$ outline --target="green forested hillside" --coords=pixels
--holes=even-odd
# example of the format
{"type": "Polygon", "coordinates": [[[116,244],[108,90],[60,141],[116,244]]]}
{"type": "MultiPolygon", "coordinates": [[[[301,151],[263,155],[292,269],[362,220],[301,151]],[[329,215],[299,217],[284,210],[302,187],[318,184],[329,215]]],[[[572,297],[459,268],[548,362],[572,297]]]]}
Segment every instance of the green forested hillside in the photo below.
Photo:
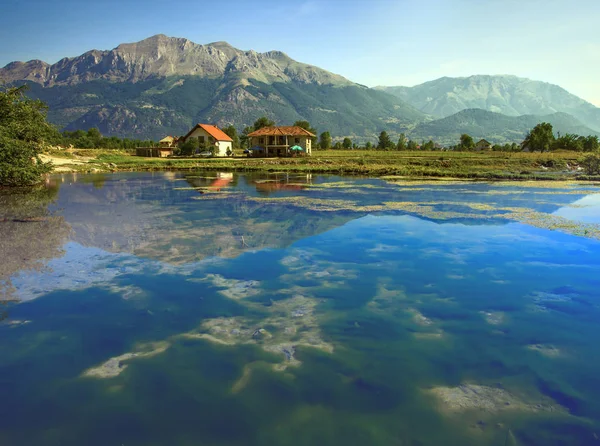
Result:
{"type": "Polygon", "coordinates": [[[307,120],[320,129],[342,136],[374,136],[387,125],[409,125],[424,119],[424,114],[391,95],[355,85],[339,86],[292,82],[267,84],[252,79],[242,86],[232,82],[228,83],[220,79],[185,76],[146,80],[134,83],[117,83],[99,80],[72,85],[61,85],[46,87],[30,82],[30,95],[48,102],[50,108],[49,119],[60,127],[70,130],[98,127],[103,134],[134,138],[160,138],[168,134],[180,135],[186,133],[192,125],[198,122],[214,123],[222,127],[232,124],[240,129],[252,123],[260,116],[268,116],[279,124],[290,124],[298,120],[307,120]]]}

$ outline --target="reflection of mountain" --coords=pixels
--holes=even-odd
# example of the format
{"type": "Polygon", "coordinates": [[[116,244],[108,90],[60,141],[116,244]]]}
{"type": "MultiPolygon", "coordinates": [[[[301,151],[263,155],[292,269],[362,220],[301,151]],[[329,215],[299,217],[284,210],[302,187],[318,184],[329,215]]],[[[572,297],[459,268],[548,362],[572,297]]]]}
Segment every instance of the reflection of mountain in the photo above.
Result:
{"type": "Polygon", "coordinates": [[[10,191],[10,194],[0,194],[0,300],[10,299],[14,291],[11,281],[12,276],[22,271],[42,269],[47,261],[63,254],[63,245],[67,240],[70,229],[63,217],[51,215],[48,211],[48,204],[56,198],[58,188],[41,188],[32,191],[24,192],[10,191]]]}
{"type": "Polygon", "coordinates": [[[257,194],[254,178],[234,174],[232,178],[214,173],[191,175],[187,182],[172,173],[150,173],[152,174],[108,175],[101,189],[89,183],[69,182],[66,175],[57,205],[63,209],[62,213],[73,228],[73,240],[85,246],[93,246],[112,252],[127,252],[139,256],[175,263],[193,262],[209,256],[233,257],[249,249],[285,247],[299,239],[329,230],[355,218],[354,214],[335,215],[317,213],[288,206],[276,206],[245,200],[245,193],[257,194]]]}
{"type": "Polygon", "coordinates": [[[218,174],[214,172],[199,172],[185,176],[179,172],[106,175],[100,179],[89,176],[74,182],[66,175],[56,204],[74,231],[73,240],[85,246],[97,247],[110,252],[127,252],[137,256],[179,264],[197,261],[210,256],[233,257],[249,249],[285,247],[300,239],[321,233],[373,212],[414,215],[437,223],[490,224],[506,224],[509,220],[501,216],[513,209],[550,213],[584,196],[587,192],[545,189],[517,185],[499,186],[484,183],[462,184],[394,184],[376,180],[358,179],[339,181],[333,178],[278,174],[218,174]]]}

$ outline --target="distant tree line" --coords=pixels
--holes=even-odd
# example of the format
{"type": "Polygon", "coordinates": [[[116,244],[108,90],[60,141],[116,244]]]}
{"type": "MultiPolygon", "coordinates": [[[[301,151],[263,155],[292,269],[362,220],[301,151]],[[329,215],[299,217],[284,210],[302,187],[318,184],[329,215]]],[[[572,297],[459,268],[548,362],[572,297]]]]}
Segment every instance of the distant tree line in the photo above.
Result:
{"type": "Polygon", "coordinates": [[[123,138],[119,138],[115,136],[105,137],[101,133],[97,128],[91,128],[86,131],[85,130],[65,131],[61,132],[62,137],[55,141],[56,145],[60,145],[66,147],[71,146],[82,149],[134,149],[137,147],[157,147],[157,142],[150,140],[146,140],[123,138]]]}
{"type": "Polygon", "coordinates": [[[600,148],[600,141],[597,135],[582,136],[568,133],[561,136],[560,133],[556,136],[554,134],[552,124],[544,122],[535,126],[531,131],[527,133],[526,137],[523,143],[523,147],[531,151],[546,152],[552,150],[562,150],[582,152],[598,152],[600,148]]]}

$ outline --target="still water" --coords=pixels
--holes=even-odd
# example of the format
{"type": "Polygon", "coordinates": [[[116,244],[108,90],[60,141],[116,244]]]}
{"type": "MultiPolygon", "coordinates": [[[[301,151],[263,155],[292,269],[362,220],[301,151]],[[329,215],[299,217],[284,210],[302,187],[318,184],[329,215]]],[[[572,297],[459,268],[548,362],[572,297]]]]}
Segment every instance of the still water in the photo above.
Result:
{"type": "Polygon", "coordinates": [[[589,184],[445,183],[282,174],[240,174],[197,172],[54,176],[34,194],[0,194],[0,311],[0,446],[314,445],[600,445],[600,188],[589,184]]]}

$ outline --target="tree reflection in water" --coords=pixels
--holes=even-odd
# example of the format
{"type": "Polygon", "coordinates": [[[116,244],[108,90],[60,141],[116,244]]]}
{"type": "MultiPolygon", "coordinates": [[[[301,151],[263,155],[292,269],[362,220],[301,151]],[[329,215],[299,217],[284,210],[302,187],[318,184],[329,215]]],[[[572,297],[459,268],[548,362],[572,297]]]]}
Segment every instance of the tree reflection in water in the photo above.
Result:
{"type": "MultiPolygon", "coordinates": [[[[9,303],[15,301],[15,289],[11,280],[14,275],[22,271],[34,270],[39,271],[46,267],[48,261],[64,254],[63,246],[67,240],[70,232],[70,227],[62,216],[52,215],[47,206],[54,201],[58,194],[58,186],[49,181],[45,186],[23,189],[10,189],[0,190],[0,267],[0,303],[4,308],[9,303]]],[[[1,311],[0,319],[6,318],[6,311],[1,311]]]]}

